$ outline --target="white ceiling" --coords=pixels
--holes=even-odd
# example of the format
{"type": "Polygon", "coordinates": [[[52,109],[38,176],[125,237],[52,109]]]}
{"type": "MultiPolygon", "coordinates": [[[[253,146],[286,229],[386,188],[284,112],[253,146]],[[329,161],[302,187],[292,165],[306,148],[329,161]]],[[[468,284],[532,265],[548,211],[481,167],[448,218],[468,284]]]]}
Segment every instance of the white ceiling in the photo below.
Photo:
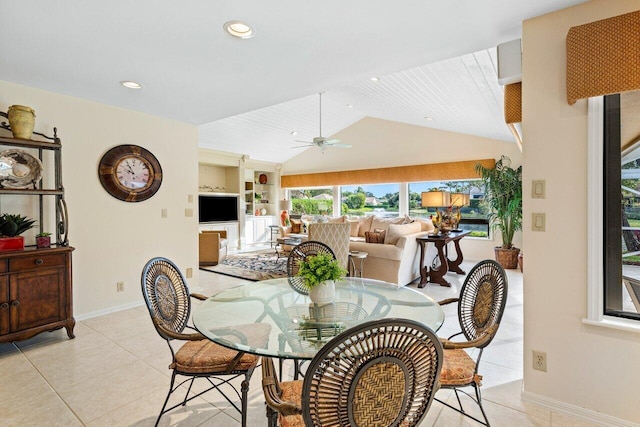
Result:
{"type": "Polygon", "coordinates": [[[225,119],[202,127],[202,145],[226,151],[249,154],[254,159],[282,161],[290,156],[290,131],[296,129],[301,140],[317,136],[317,92],[325,91],[323,135],[328,136],[367,115],[417,124],[427,114],[435,118],[427,125],[499,138],[510,138],[492,117],[501,109],[501,96],[489,80],[495,72],[495,54],[490,49],[503,42],[520,37],[522,20],[586,1],[582,0],[458,0],[454,1],[412,0],[393,2],[386,0],[277,0],[192,0],[181,2],[166,0],[112,0],[105,2],[75,0],[0,0],[0,39],[4,41],[0,61],[0,79],[199,125],[225,119]],[[235,39],[223,32],[222,26],[228,20],[244,20],[255,27],[257,36],[248,40],[235,39]],[[119,86],[120,80],[134,80],[143,84],[143,90],[132,91],[119,86]],[[259,150],[284,137],[287,149],[259,150]],[[466,92],[473,106],[465,106],[460,94],[466,92]],[[372,76],[384,76],[376,87],[368,79],[372,76]],[[348,102],[356,106],[349,112],[344,107],[348,102]],[[465,71],[454,71],[456,61],[465,71]],[[460,59],[434,63],[462,55],[460,59]],[[478,67],[479,74],[467,73],[478,67]]]}

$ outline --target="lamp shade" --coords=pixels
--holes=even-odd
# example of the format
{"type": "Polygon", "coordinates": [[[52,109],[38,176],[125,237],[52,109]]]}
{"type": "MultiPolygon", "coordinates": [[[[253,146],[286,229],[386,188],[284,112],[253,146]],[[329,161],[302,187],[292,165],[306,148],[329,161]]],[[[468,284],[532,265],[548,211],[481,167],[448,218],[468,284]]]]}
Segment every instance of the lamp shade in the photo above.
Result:
{"type": "Polygon", "coordinates": [[[422,207],[442,207],[449,206],[450,196],[448,192],[442,191],[430,191],[428,192],[422,192],[421,194],[422,204],[421,202],[422,207]]]}
{"type": "Polygon", "coordinates": [[[470,203],[470,196],[469,194],[461,193],[451,193],[450,198],[451,206],[461,207],[464,206],[468,206],[470,203]]]}
{"type": "Polygon", "coordinates": [[[287,211],[291,210],[292,205],[290,200],[280,200],[279,203],[279,207],[281,211],[287,211]]]}

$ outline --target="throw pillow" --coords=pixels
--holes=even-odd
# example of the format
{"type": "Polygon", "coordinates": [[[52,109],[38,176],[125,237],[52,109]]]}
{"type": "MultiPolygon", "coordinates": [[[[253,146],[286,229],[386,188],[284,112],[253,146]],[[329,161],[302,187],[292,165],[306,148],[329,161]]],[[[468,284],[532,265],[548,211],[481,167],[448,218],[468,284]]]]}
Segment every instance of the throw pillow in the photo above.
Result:
{"type": "Polygon", "coordinates": [[[341,217],[337,217],[333,218],[333,217],[328,218],[328,222],[331,223],[345,223],[346,221],[346,216],[339,216],[341,217]]]}
{"type": "Polygon", "coordinates": [[[291,232],[295,234],[300,234],[301,232],[302,221],[297,219],[291,219],[291,232]]]}
{"type": "Polygon", "coordinates": [[[360,221],[360,223],[358,231],[358,236],[361,237],[365,237],[365,232],[370,231],[371,229],[371,225],[374,217],[372,215],[366,217],[360,221]]]}
{"type": "Polygon", "coordinates": [[[377,230],[372,232],[370,231],[365,232],[365,239],[366,243],[384,244],[385,243],[385,239],[386,231],[384,230],[377,230]]]}
{"type": "Polygon", "coordinates": [[[390,224],[386,234],[385,240],[384,244],[391,244],[395,245],[401,237],[407,235],[421,232],[421,226],[419,222],[415,222],[408,224],[390,224]]]}
{"type": "Polygon", "coordinates": [[[347,220],[347,221],[351,226],[350,233],[350,237],[358,237],[359,221],[360,220],[347,220]]]}

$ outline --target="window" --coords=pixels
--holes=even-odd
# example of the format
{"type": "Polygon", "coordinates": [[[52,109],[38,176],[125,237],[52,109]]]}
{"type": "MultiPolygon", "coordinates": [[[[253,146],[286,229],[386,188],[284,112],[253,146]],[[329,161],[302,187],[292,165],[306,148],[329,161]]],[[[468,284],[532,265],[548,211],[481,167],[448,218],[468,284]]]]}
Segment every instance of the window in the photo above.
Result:
{"type": "Polygon", "coordinates": [[[633,280],[640,280],[640,137],[639,133],[640,117],[633,117],[632,111],[636,111],[640,104],[640,91],[611,95],[604,97],[603,128],[603,158],[604,162],[603,207],[603,260],[603,274],[604,278],[603,301],[605,315],[635,319],[640,320],[638,309],[632,302],[633,288],[633,280]]]}
{"type": "Polygon", "coordinates": [[[432,207],[421,207],[421,194],[432,189],[438,189],[446,191],[450,193],[460,193],[469,194],[470,204],[460,208],[462,218],[459,225],[460,229],[471,231],[471,236],[489,238],[489,225],[487,209],[482,205],[483,189],[481,181],[477,180],[467,181],[427,182],[409,183],[409,217],[428,218],[436,212],[436,208],[432,207]]]}
{"type": "Polygon", "coordinates": [[[387,184],[355,185],[341,187],[341,211],[343,215],[357,216],[374,215],[380,217],[395,217],[399,216],[400,190],[400,185],[397,183],[387,184]]]}
{"type": "Polygon", "coordinates": [[[309,215],[324,215],[333,216],[333,188],[307,188],[305,189],[289,189],[289,198],[291,201],[292,208],[289,214],[300,215],[304,214],[309,215]]]}

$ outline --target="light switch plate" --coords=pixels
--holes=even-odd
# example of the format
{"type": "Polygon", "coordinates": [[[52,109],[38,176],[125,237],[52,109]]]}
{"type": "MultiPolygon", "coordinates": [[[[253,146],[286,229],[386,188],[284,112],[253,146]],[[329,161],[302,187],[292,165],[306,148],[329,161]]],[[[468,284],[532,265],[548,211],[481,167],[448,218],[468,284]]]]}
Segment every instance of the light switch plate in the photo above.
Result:
{"type": "Polygon", "coordinates": [[[193,209],[189,208],[186,208],[185,211],[185,217],[193,217],[193,209]]]}
{"type": "Polygon", "coordinates": [[[546,214],[544,213],[532,213],[532,230],[535,231],[539,231],[544,232],[546,228],[546,214]]]}
{"type": "Polygon", "coordinates": [[[544,199],[546,195],[546,184],[545,180],[533,180],[532,183],[532,198],[544,199]]]}

